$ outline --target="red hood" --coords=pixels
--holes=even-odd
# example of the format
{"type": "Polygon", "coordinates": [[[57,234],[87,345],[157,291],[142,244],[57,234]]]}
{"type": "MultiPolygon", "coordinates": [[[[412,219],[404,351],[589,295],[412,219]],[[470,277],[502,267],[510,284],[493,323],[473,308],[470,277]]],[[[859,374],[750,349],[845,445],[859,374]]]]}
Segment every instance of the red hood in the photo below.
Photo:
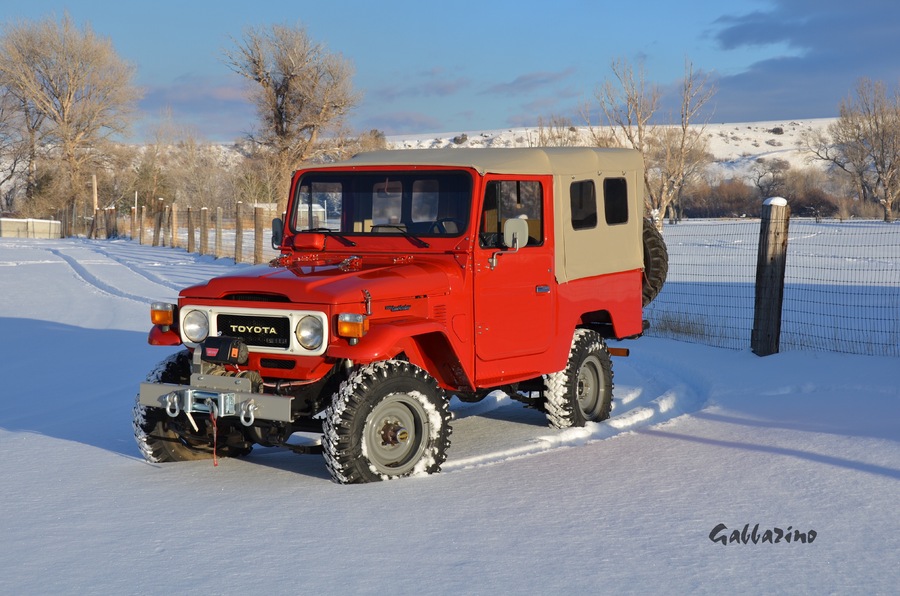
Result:
{"type": "Polygon", "coordinates": [[[364,289],[376,300],[429,295],[442,295],[448,293],[454,280],[461,277],[462,271],[459,265],[449,257],[396,257],[379,255],[345,258],[337,257],[311,261],[290,258],[276,259],[273,264],[240,269],[232,274],[214,278],[203,284],[186,288],[179,293],[182,298],[216,300],[236,295],[266,295],[285,296],[290,303],[305,304],[339,304],[362,301],[364,289]]]}

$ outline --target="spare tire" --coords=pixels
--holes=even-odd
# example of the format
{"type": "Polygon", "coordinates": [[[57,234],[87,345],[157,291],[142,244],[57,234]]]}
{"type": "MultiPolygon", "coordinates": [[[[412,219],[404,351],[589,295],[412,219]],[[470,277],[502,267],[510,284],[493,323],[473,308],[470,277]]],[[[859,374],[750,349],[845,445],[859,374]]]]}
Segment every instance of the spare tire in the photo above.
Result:
{"type": "Polygon", "coordinates": [[[651,220],[644,218],[643,233],[643,258],[644,264],[642,294],[642,302],[645,307],[656,298],[665,283],[668,271],[668,254],[664,239],[651,220]]]}

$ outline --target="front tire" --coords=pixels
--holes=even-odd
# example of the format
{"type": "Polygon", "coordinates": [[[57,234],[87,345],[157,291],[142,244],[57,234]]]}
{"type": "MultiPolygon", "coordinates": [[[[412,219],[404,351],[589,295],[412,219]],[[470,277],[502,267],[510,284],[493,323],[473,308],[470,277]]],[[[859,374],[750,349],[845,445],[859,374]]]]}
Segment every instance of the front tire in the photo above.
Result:
{"type": "Polygon", "coordinates": [[[323,451],[327,467],[335,481],[342,484],[371,482],[408,476],[418,473],[437,473],[445,460],[451,433],[449,405],[444,393],[433,378],[421,369],[405,361],[390,360],[362,367],[343,383],[326,412],[324,423],[323,451]]]}
{"type": "MultiPolygon", "coordinates": [[[[194,417],[200,432],[190,432],[188,419],[183,412],[173,419],[161,408],[142,406],[137,395],[133,411],[133,425],[135,440],[144,458],[153,463],[191,461],[211,459],[216,455],[223,457],[238,457],[251,453],[252,447],[242,436],[236,443],[228,444],[224,437],[233,433],[227,423],[220,423],[218,429],[213,429],[208,417],[194,417]],[[217,430],[219,446],[214,455],[213,434],[217,430]]],[[[186,385],[190,383],[191,357],[190,351],[182,350],[171,355],[159,363],[147,378],[147,382],[186,385]]]]}
{"type": "Polygon", "coordinates": [[[576,329],[566,368],[559,372],[545,375],[544,380],[545,409],[550,426],[561,429],[573,427],[583,427],[587,421],[596,422],[608,419],[612,404],[613,378],[611,358],[602,337],[595,331],[584,329],[576,329]]]}

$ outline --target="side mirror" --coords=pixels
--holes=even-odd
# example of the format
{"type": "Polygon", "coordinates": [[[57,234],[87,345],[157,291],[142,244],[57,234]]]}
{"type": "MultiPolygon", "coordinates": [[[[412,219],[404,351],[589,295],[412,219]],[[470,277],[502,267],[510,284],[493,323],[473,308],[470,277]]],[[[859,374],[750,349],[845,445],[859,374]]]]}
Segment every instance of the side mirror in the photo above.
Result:
{"type": "Polygon", "coordinates": [[[284,225],[283,220],[279,218],[272,219],[272,233],[271,244],[274,249],[280,249],[284,235],[284,225]]]}
{"type": "Polygon", "coordinates": [[[527,244],[528,240],[529,230],[527,220],[517,218],[508,220],[504,223],[503,230],[503,237],[504,245],[514,251],[527,244]]]}
{"type": "Polygon", "coordinates": [[[517,252],[519,248],[526,245],[528,241],[528,227],[527,220],[515,218],[507,220],[503,226],[503,239],[504,245],[510,250],[504,251],[498,251],[493,253],[489,260],[489,266],[492,270],[497,266],[499,256],[505,254],[512,254],[517,252]]]}

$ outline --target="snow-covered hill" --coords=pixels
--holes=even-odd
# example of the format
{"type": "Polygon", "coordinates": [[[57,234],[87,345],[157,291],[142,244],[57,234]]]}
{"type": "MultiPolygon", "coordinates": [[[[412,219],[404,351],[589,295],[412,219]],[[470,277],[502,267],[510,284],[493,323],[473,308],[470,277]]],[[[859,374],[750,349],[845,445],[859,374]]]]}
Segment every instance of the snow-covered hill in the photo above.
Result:
{"type": "Polygon", "coordinates": [[[766,357],[653,338],[626,342],[633,355],[615,359],[615,406],[610,421],[564,432],[548,429],[542,416],[499,394],[480,404],[451,403],[456,418],[450,455],[442,474],[362,486],[332,484],[321,458],[258,448],[247,459],[155,465],[143,461],[132,438],[131,409],[139,381],[172,349],[147,346],[148,302],[173,299],[181,287],[237,268],[232,262],[121,241],[1,239],[0,244],[0,338],[0,544],[0,594],[381,594],[818,593],[894,594],[900,582],[900,397],[896,381],[897,359],[797,352],[766,357]]]}
{"type": "MultiPolygon", "coordinates": [[[[802,138],[804,133],[824,129],[836,119],[818,119],[739,123],[713,123],[705,125],[703,129],[709,143],[709,150],[715,161],[712,171],[724,178],[734,176],[745,176],[758,159],[782,159],[795,168],[815,166],[822,167],[822,163],[811,161],[808,153],[803,149],[802,138]]],[[[540,130],[536,128],[514,128],[497,130],[394,136],[387,139],[390,146],[397,149],[471,147],[521,147],[536,146],[540,144],[540,130]]],[[[591,135],[588,128],[578,128],[575,132],[586,144],[591,135]]]]}

